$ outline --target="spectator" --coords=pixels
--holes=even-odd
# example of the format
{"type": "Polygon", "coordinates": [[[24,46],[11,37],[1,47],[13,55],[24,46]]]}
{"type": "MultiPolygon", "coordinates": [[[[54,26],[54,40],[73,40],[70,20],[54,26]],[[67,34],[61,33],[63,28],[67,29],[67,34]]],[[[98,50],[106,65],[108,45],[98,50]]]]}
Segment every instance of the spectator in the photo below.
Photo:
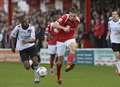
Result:
{"type": "Polygon", "coordinates": [[[96,18],[95,23],[93,27],[93,32],[95,40],[96,45],[94,46],[97,48],[103,48],[103,46],[104,40],[103,40],[105,32],[105,28],[104,23],[101,22],[104,22],[99,19],[97,19],[96,18]]]}

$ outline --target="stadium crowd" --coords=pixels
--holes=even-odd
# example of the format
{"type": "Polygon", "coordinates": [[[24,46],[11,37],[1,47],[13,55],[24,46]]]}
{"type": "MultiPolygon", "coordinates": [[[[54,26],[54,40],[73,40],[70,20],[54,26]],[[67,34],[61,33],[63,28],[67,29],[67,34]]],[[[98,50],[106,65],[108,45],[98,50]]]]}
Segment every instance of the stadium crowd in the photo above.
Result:
{"type": "MultiPolygon", "coordinates": [[[[112,8],[118,8],[117,9],[120,13],[120,3],[116,3],[118,4],[117,7],[116,6],[112,1],[106,0],[107,1],[101,4],[101,0],[93,1],[95,0],[93,0],[91,10],[91,25],[90,30],[88,35],[84,34],[85,16],[84,9],[77,9],[79,8],[75,6],[78,12],[79,17],[81,21],[78,31],[78,39],[79,47],[82,47],[82,39],[84,38],[88,38],[90,41],[92,45],[90,46],[93,48],[105,48],[110,47],[110,45],[109,41],[106,40],[107,29],[107,25],[109,18],[110,20],[111,13],[110,15],[112,8]],[[107,7],[105,8],[104,9],[104,4],[107,7]]],[[[44,35],[44,31],[48,23],[55,20],[55,19],[59,17],[63,14],[67,13],[67,10],[62,10],[64,11],[58,10],[52,10],[45,12],[41,12],[41,10],[40,9],[36,9],[30,10],[31,11],[27,14],[24,12],[22,12],[17,9],[15,9],[13,15],[13,19],[11,29],[13,29],[15,25],[19,23],[19,21],[18,20],[21,15],[28,15],[26,16],[30,17],[31,23],[32,24],[35,26],[36,30],[36,36],[38,37],[38,41],[37,42],[39,47],[45,47],[47,46],[47,42],[44,41],[43,37],[39,36],[42,35],[42,36],[44,35]],[[42,38],[39,38],[40,37],[42,38]]],[[[10,40],[9,38],[10,32],[12,30],[8,29],[7,17],[7,13],[5,11],[1,11],[0,14],[0,47],[3,48],[10,48],[10,40]]]]}

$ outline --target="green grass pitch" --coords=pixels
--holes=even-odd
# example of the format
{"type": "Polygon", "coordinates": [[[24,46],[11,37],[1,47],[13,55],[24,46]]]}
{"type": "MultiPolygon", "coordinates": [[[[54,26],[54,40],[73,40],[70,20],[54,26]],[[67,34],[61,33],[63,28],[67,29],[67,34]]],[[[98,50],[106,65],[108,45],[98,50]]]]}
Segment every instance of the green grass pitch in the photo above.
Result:
{"type": "MultiPolygon", "coordinates": [[[[0,87],[120,87],[120,77],[115,74],[115,67],[100,66],[82,65],[76,65],[74,69],[73,70],[69,72],[65,72],[64,70],[64,66],[62,69],[63,84],[62,85],[58,85],[56,81],[56,76],[50,76],[49,73],[46,77],[42,78],[40,84],[33,84],[33,72],[30,72],[33,70],[27,71],[26,71],[21,63],[14,63],[2,62],[4,63],[0,63],[0,87]]],[[[41,65],[43,66],[50,67],[47,65],[41,65]]]]}

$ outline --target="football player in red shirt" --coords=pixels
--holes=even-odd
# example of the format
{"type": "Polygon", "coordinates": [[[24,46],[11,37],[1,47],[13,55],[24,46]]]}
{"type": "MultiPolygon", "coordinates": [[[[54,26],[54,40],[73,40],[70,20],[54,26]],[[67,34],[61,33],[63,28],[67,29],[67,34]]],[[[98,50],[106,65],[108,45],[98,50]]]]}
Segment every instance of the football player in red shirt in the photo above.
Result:
{"type": "Polygon", "coordinates": [[[58,83],[60,84],[62,83],[61,76],[61,68],[63,61],[65,50],[66,46],[69,50],[69,52],[67,58],[67,63],[65,71],[67,72],[72,69],[74,65],[73,62],[73,61],[75,57],[75,51],[77,47],[77,44],[75,39],[77,34],[76,31],[77,33],[77,29],[80,22],[80,20],[77,16],[77,14],[76,14],[74,9],[73,9],[69,11],[69,14],[66,14],[62,16],[55,22],[54,22],[52,26],[53,28],[57,28],[57,29],[59,32],[57,40],[57,54],[58,58],[57,65],[57,69],[58,83]]]}
{"type": "Polygon", "coordinates": [[[46,29],[45,34],[45,39],[48,43],[48,51],[50,55],[50,74],[53,75],[54,75],[54,71],[56,59],[57,59],[56,53],[57,47],[56,49],[56,44],[57,38],[58,30],[53,28],[52,25],[54,23],[50,22],[52,23],[49,23],[46,29]]]}

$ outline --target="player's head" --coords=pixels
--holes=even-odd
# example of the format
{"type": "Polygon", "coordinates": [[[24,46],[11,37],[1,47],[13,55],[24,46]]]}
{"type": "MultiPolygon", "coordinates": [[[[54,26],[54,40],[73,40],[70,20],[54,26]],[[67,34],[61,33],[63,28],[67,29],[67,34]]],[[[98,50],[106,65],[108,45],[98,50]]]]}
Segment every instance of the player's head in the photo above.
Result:
{"type": "Polygon", "coordinates": [[[112,13],[112,19],[116,21],[117,20],[119,19],[119,14],[117,10],[113,10],[112,13]]]}
{"type": "Polygon", "coordinates": [[[71,20],[75,20],[77,15],[77,10],[75,8],[71,8],[69,11],[70,16],[69,19],[71,20]]]}
{"type": "Polygon", "coordinates": [[[21,16],[19,22],[20,20],[21,25],[23,29],[27,29],[29,26],[29,21],[28,17],[24,16],[21,16]]]}

